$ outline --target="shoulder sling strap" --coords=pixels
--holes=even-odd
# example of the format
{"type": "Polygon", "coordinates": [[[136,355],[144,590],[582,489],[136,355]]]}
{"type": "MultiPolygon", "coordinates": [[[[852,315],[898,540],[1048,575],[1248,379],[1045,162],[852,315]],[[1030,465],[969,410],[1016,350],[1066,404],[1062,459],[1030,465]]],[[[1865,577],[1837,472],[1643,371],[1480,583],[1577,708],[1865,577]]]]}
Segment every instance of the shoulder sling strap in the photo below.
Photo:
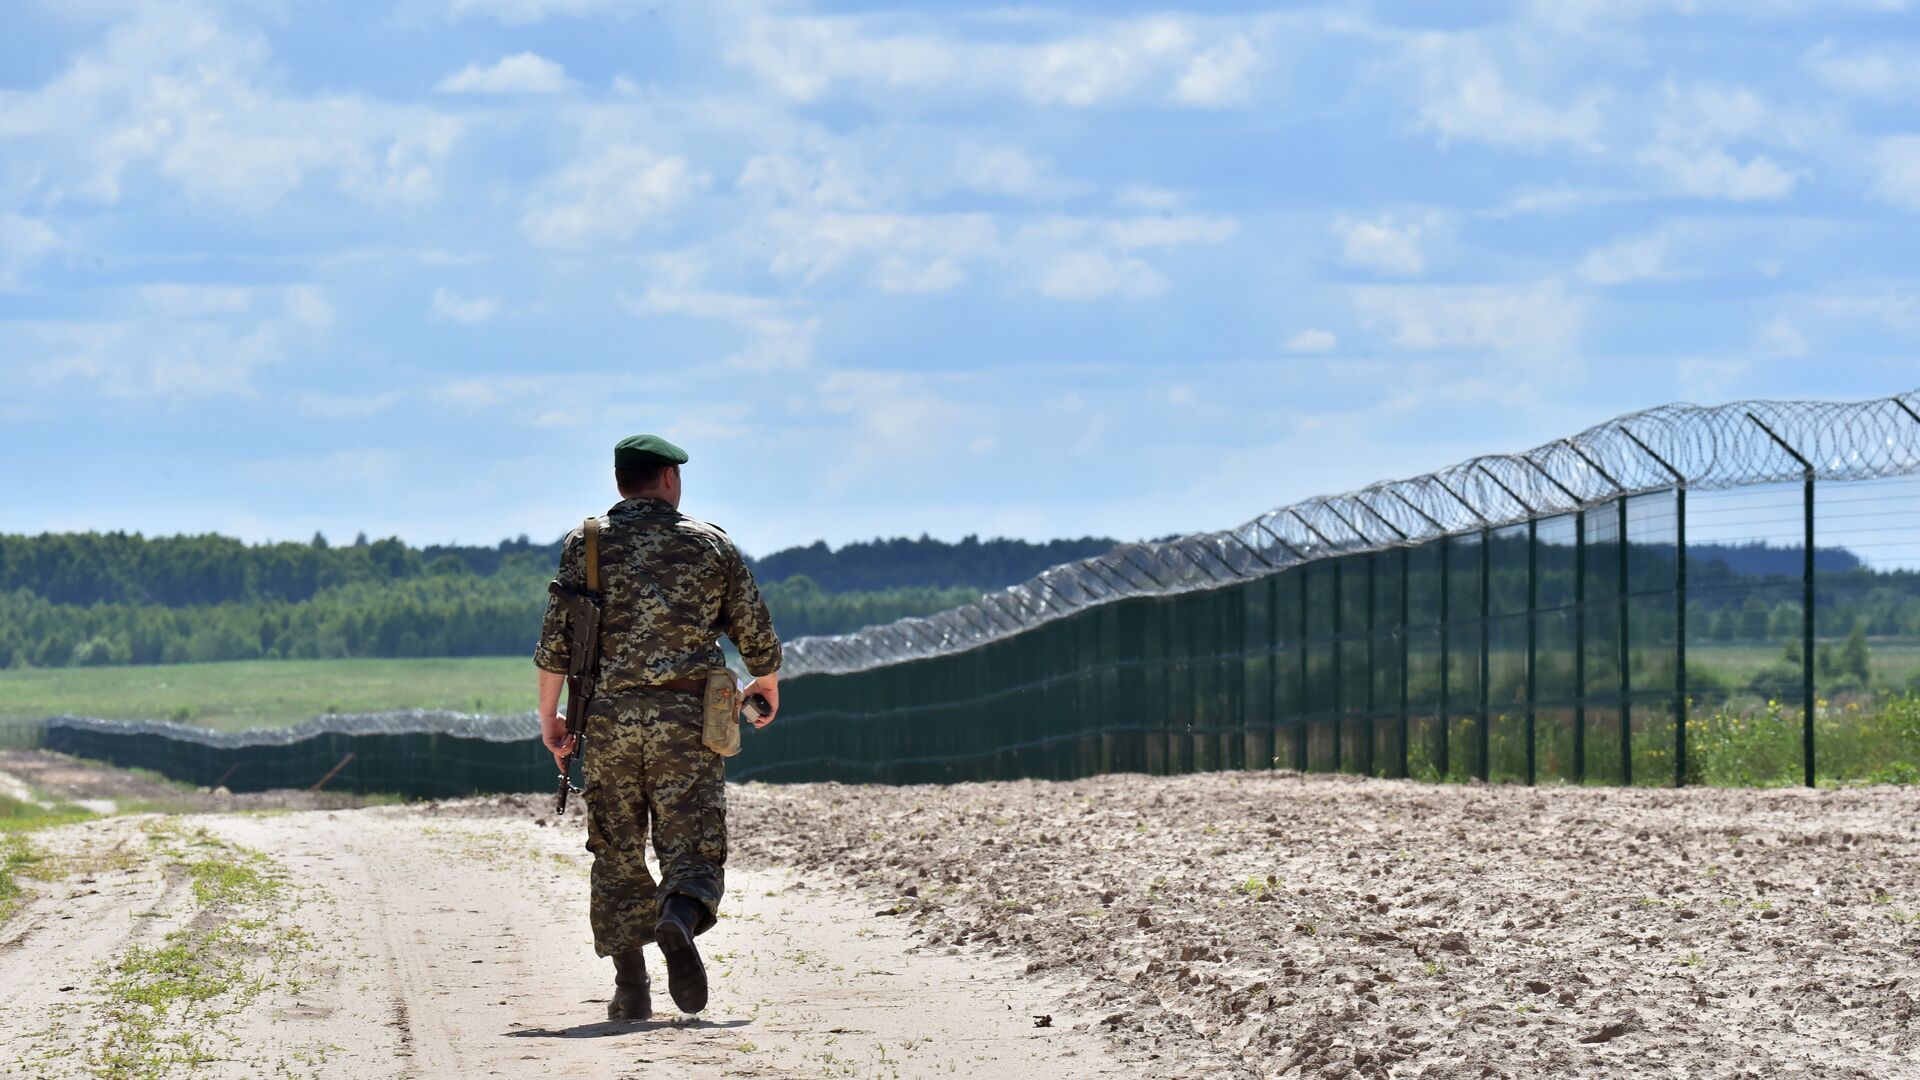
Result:
{"type": "Polygon", "coordinates": [[[585,577],[587,591],[598,593],[601,589],[599,569],[599,550],[598,539],[599,525],[598,516],[586,518],[583,524],[583,531],[585,543],[585,577]]]}

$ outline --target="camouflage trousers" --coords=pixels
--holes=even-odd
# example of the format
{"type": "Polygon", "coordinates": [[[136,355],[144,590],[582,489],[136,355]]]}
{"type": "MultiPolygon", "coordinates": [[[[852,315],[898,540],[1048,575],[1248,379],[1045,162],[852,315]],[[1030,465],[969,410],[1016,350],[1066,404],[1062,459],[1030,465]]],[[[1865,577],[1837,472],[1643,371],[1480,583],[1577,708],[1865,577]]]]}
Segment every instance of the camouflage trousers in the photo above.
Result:
{"type": "Polygon", "coordinates": [[[708,912],[696,934],[712,927],[724,890],[724,865],[727,853],[724,759],[707,749],[702,740],[702,696],[697,693],[644,689],[594,699],[587,721],[583,766],[583,797],[587,810],[587,849],[592,853],[590,919],[598,955],[609,956],[652,942],[661,900],[677,893],[700,901],[708,912]],[[650,836],[661,878],[656,884],[645,858],[650,836]]]}

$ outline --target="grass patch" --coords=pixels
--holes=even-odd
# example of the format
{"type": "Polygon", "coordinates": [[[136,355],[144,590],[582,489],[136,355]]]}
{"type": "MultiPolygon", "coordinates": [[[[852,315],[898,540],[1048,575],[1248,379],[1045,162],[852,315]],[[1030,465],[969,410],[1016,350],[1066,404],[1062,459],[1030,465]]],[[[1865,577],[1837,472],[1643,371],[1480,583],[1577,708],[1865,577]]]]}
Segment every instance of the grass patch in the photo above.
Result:
{"type": "Polygon", "coordinates": [[[16,879],[23,870],[38,861],[38,857],[21,833],[0,834],[0,925],[4,923],[17,909],[26,892],[16,879]]]}
{"type": "Polygon", "coordinates": [[[527,657],[246,661],[176,665],[0,670],[0,716],[35,720],[70,714],[121,720],[170,720],[221,730],[285,726],[324,715],[414,708],[502,714],[528,712],[533,706],[533,667],[527,657]]]}
{"type": "Polygon", "coordinates": [[[196,911],[186,924],[168,933],[159,945],[133,945],[96,980],[96,989],[104,1000],[105,1025],[87,1060],[93,1074],[108,1080],[131,1080],[187,1073],[219,1057],[207,1044],[208,1034],[224,1031],[220,1021],[275,987],[282,962],[308,943],[303,931],[275,924],[285,909],[288,887],[285,875],[266,856],[224,843],[202,829],[184,835],[163,826],[149,830],[149,838],[169,849],[175,868],[189,879],[196,911]]]}
{"type": "MultiPolygon", "coordinates": [[[[1824,786],[1845,783],[1920,783],[1920,695],[1910,691],[1899,694],[1885,692],[1841,702],[1817,699],[1814,718],[1817,778],[1824,786]]],[[[1688,782],[1722,786],[1793,786],[1803,782],[1803,704],[1774,698],[1742,712],[1724,709],[1694,715],[1688,721],[1688,782]]]]}
{"type": "Polygon", "coordinates": [[[27,834],[34,830],[69,824],[90,819],[95,816],[82,808],[58,804],[52,809],[0,795],[0,924],[4,924],[18,909],[27,893],[19,878],[36,876],[30,871],[46,859],[32,845],[27,834]]]}

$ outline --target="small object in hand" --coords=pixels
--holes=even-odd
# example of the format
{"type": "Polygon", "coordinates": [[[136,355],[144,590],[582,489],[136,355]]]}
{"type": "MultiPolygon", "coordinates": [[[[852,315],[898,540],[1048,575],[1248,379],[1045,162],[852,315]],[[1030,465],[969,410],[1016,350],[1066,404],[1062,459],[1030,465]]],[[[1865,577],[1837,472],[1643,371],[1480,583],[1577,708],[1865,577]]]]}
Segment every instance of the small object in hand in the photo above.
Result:
{"type": "Polygon", "coordinates": [[[1050,1014],[1034,1015],[1034,1027],[1039,1028],[1050,1028],[1052,1025],[1052,1018],[1050,1014]]]}
{"type": "Polygon", "coordinates": [[[772,710],[771,704],[763,694],[756,693],[747,697],[744,706],[744,710],[751,719],[757,721],[767,716],[772,710]]]}

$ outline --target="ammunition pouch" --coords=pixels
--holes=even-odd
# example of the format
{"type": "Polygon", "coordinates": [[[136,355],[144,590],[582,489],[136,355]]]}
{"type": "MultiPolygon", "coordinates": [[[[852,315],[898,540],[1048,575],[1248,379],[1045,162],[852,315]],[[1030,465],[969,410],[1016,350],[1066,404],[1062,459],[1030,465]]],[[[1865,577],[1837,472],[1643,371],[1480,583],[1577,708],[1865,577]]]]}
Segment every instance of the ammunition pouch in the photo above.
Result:
{"type": "Polygon", "coordinates": [[[731,672],[725,669],[712,671],[707,677],[703,705],[703,742],[708,749],[723,757],[732,757],[741,751],[741,737],[739,719],[741,705],[738,688],[731,672]]]}

